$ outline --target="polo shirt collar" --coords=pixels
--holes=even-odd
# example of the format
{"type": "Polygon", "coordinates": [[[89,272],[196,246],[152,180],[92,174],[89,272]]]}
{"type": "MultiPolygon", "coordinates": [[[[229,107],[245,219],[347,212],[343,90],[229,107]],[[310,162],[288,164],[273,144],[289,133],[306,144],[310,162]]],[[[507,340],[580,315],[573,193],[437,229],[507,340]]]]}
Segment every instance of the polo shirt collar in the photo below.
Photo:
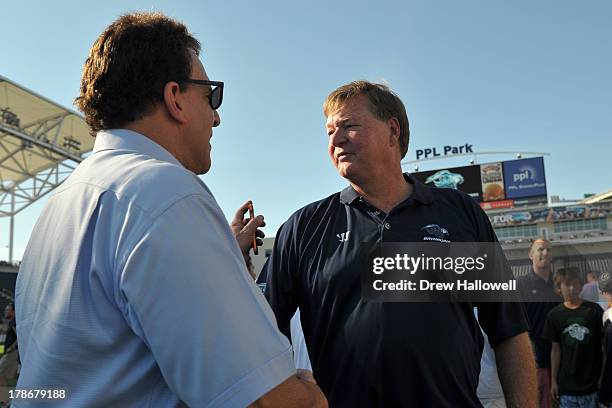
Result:
{"type": "Polygon", "coordinates": [[[430,204],[433,200],[434,197],[431,191],[431,187],[425,186],[423,183],[416,179],[408,173],[404,173],[404,177],[409,183],[413,184],[413,192],[410,198],[414,198],[415,200],[420,202],[424,204],[430,204]]]}
{"type": "Polygon", "coordinates": [[[547,285],[553,285],[553,277],[552,270],[549,276],[548,280],[546,280],[537,274],[532,268],[530,275],[531,279],[537,282],[540,282],[547,285]]]}
{"type": "Polygon", "coordinates": [[[350,205],[360,198],[360,196],[350,184],[347,188],[343,189],[340,193],[340,199],[341,203],[350,205]]]}
{"type": "MultiPolygon", "coordinates": [[[[413,199],[423,204],[430,204],[433,200],[433,195],[429,188],[416,179],[408,173],[404,173],[403,175],[406,181],[413,185],[413,191],[411,195],[407,200],[413,199]]],[[[351,205],[361,197],[350,184],[349,186],[340,192],[340,201],[344,204],[351,205]]]]}
{"type": "Polygon", "coordinates": [[[160,145],[149,138],[139,133],[125,129],[111,129],[97,132],[93,149],[93,154],[106,150],[120,150],[131,151],[146,155],[158,160],[171,163],[183,167],[181,163],[169,152],[160,145]]]}

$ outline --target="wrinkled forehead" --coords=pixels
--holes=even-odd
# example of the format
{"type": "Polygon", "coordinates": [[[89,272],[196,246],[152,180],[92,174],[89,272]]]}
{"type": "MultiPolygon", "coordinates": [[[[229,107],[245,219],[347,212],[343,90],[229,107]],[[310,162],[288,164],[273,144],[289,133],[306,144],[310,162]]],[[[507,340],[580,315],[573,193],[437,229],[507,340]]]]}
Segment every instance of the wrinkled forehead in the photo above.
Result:
{"type": "Polygon", "coordinates": [[[344,101],[333,104],[329,106],[330,112],[326,120],[326,127],[334,127],[351,119],[356,119],[371,115],[369,104],[369,102],[365,96],[361,95],[357,95],[344,101]]]}

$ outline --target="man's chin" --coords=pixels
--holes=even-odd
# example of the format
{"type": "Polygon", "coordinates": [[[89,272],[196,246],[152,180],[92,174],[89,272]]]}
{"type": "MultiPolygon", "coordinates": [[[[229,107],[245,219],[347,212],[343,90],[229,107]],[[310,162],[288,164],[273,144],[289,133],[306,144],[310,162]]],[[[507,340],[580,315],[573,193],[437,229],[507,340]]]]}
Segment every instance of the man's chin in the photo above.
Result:
{"type": "Polygon", "coordinates": [[[350,184],[355,185],[362,185],[363,179],[364,178],[360,177],[360,173],[356,171],[354,170],[356,169],[338,169],[338,172],[340,176],[347,180],[350,184]]]}
{"type": "Polygon", "coordinates": [[[344,166],[341,166],[337,168],[338,174],[342,177],[350,181],[352,176],[353,176],[351,170],[344,166]]]}
{"type": "Polygon", "coordinates": [[[354,175],[357,169],[354,163],[348,162],[342,162],[337,164],[337,170],[340,175],[345,178],[350,175],[354,175]]]}
{"type": "Polygon", "coordinates": [[[208,173],[211,168],[211,164],[212,164],[210,160],[206,161],[208,162],[203,163],[200,167],[196,172],[197,175],[203,175],[207,173],[208,173]]]}

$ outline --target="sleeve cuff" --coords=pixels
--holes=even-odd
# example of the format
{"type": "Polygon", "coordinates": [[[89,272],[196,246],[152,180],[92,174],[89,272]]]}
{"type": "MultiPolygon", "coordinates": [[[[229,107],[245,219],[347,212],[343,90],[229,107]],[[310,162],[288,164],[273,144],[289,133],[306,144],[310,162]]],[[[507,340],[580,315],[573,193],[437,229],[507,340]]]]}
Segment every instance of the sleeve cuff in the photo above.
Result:
{"type": "Polygon", "coordinates": [[[245,407],[252,403],[296,373],[296,370],[293,362],[292,349],[288,348],[287,350],[273,358],[264,364],[256,368],[242,378],[213,400],[208,406],[211,407],[245,407]]]}

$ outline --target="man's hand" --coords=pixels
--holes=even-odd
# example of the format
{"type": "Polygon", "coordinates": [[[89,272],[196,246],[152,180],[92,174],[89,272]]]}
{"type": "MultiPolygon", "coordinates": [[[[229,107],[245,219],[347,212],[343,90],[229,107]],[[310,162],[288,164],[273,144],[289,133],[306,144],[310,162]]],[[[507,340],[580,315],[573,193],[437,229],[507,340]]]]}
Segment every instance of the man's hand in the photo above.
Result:
{"type": "Polygon", "coordinates": [[[303,381],[309,382],[314,384],[318,384],[317,383],[312,372],[312,371],[305,369],[297,369],[297,372],[296,377],[303,381]]]}
{"type": "Polygon", "coordinates": [[[553,380],[551,383],[551,396],[553,400],[558,401],[559,399],[559,393],[558,384],[556,380],[553,380]]]}
{"type": "Polygon", "coordinates": [[[313,408],[327,408],[328,404],[327,400],[319,387],[310,381],[306,381],[299,378],[299,374],[291,377],[276,387],[271,390],[259,399],[249,406],[249,408],[261,408],[292,407],[299,408],[304,407],[313,408]]]}
{"type": "Polygon", "coordinates": [[[249,260],[249,252],[252,246],[253,235],[256,234],[257,240],[257,246],[261,246],[263,243],[262,239],[266,236],[261,230],[257,229],[266,225],[263,216],[259,215],[252,219],[245,218],[245,215],[248,211],[248,207],[251,202],[250,199],[237,210],[233,219],[230,224],[232,230],[246,262],[249,260]]]}

